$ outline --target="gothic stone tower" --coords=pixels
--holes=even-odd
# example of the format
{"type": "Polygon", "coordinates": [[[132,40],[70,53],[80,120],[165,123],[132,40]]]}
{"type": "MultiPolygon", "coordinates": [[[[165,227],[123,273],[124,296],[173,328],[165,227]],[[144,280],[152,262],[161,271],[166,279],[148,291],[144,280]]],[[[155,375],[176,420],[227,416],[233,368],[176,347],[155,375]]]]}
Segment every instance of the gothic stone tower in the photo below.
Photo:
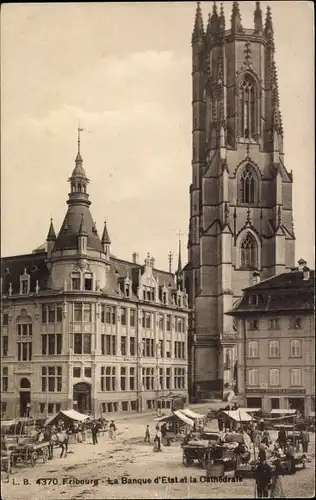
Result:
{"type": "Polygon", "coordinates": [[[188,249],[188,263],[185,269],[186,285],[193,314],[191,329],[191,368],[190,379],[191,390],[222,394],[236,387],[237,364],[235,343],[236,327],[231,317],[225,314],[241,296],[241,291],[260,275],[262,279],[289,270],[294,264],[295,237],[293,230],[292,199],[292,175],[285,167],[283,147],[283,131],[280,112],[277,73],[274,58],[274,34],[270,7],[263,27],[260,2],[256,2],[253,29],[243,29],[238,2],[233,2],[230,30],[226,29],[223,5],[218,13],[215,2],[204,32],[201,8],[198,2],[192,39],[192,77],[193,91],[192,106],[193,122],[192,183],[190,187],[190,215],[188,249]]]}

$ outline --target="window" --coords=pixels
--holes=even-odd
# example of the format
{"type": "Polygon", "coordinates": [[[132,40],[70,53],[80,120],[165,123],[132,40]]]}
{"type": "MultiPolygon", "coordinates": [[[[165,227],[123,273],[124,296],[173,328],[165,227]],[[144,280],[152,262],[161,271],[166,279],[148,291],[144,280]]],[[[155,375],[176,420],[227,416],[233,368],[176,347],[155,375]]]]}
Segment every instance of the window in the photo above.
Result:
{"type": "Polygon", "coordinates": [[[301,329],[302,327],[302,318],[298,317],[294,317],[296,318],[291,318],[290,323],[290,328],[293,329],[301,329]]]}
{"type": "Polygon", "coordinates": [[[169,389],[171,388],[171,368],[166,368],[166,387],[164,388],[169,389]]]}
{"type": "Polygon", "coordinates": [[[8,354],[8,337],[9,336],[6,335],[2,336],[2,352],[2,356],[6,357],[8,354]]]}
{"type": "Polygon", "coordinates": [[[255,83],[253,79],[250,75],[246,75],[242,81],[239,90],[239,107],[238,111],[239,127],[239,136],[243,138],[255,138],[256,134],[256,119],[255,112],[256,114],[255,99],[255,83]]]}
{"type": "Polygon", "coordinates": [[[258,305],[259,301],[258,299],[258,295],[249,295],[248,299],[249,305],[258,305]]]}
{"type": "Polygon", "coordinates": [[[293,357],[300,357],[302,356],[301,351],[301,341],[299,340],[291,340],[290,345],[290,356],[293,357]]]}
{"type": "Polygon", "coordinates": [[[101,391],[115,391],[115,367],[112,367],[109,366],[105,367],[101,367],[101,391]]]}
{"type": "Polygon", "coordinates": [[[32,324],[26,323],[28,324],[18,324],[18,336],[32,336],[32,324]]]}
{"type": "Polygon", "coordinates": [[[184,389],[185,387],[185,369],[183,368],[174,368],[174,389],[184,389]]]}
{"type": "Polygon", "coordinates": [[[42,323],[50,323],[61,322],[62,320],[62,305],[46,304],[46,305],[42,305],[42,323]]]}
{"type": "Polygon", "coordinates": [[[159,340],[159,341],[160,357],[164,357],[164,342],[163,340],[159,340]]]}
{"type": "Polygon", "coordinates": [[[290,385],[293,386],[300,386],[302,385],[302,381],[301,370],[300,368],[290,369],[290,385]]]}
{"type": "Polygon", "coordinates": [[[130,390],[135,390],[135,369],[134,367],[130,367],[129,374],[130,390]]]}
{"type": "Polygon", "coordinates": [[[79,367],[74,367],[73,370],[73,377],[76,378],[80,378],[81,376],[81,368],[79,367]]]}
{"type": "Polygon", "coordinates": [[[46,367],[42,367],[42,392],[61,392],[62,388],[62,367],[54,367],[50,366],[46,367]]]}
{"type": "Polygon", "coordinates": [[[1,416],[3,416],[6,412],[7,406],[7,402],[3,402],[2,400],[1,405],[1,416]]]}
{"type": "Polygon", "coordinates": [[[143,386],[145,390],[152,390],[154,387],[154,368],[143,368],[142,370],[143,386]]]}
{"type": "Polygon", "coordinates": [[[251,358],[255,358],[259,357],[259,346],[257,341],[250,341],[248,345],[248,357],[251,358]]]}
{"type": "Polygon", "coordinates": [[[250,386],[257,386],[258,384],[258,370],[256,369],[250,369],[248,372],[248,382],[250,386]]]}
{"type": "Polygon", "coordinates": [[[269,374],[269,382],[270,386],[279,386],[280,384],[280,370],[275,368],[274,369],[270,369],[269,374]]]}
{"type": "Polygon", "coordinates": [[[83,334],[79,333],[81,334],[74,334],[74,353],[77,354],[91,354],[91,334],[83,334]]]}
{"type": "Polygon", "coordinates": [[[278,340],[272,340],[274,341],[269,341],[269,357],[280,357],[280,344],[278,340]]]}
{"type": "Polygon", "coordinates": [[[184,318],[180,317],[176,317],[175,320],[175,331],[178,333],[184,333],[185,331],[185,323],[184,318]]]}
{"type": "Polygon", "coordinates": [[[20,280],[20,294],[22,294],[24,295],[29,293],[30,285],[30,277],[25,278],[21,279],[20,280]]]}
{"type": "Polygon", "coordinates": [[[116,354],[116,339],[115,335],[102,335],[101,338],[101,350],[103,355],[111,355],[115,356],[116,354]]]}
{"type": "Polygon", "coordinates": [[[248,321],[248,326],[249,330],[254,331],[254,330],[258,330],[259,328],[259,321],[255,319],[253,320],[248,321]]]}
{"type": "Polygon", "coordinates": [[[167,358],[171,358],[171,341],[167,340],[166,343],[166,356],[167,358]]]}
{"type": "Polygon", "coordinates": [[[45,411],[45,403],[40,403],[40,413],[44,413],[45,411]]]}
{"type": "Polygon", "coordinates": [[[121,390],[124,391],[126,390],[126,379],[127,381],[126,374],[126,367],[121,367],[121,379],[120,377],[121,385],[121,390]]]}
{"type": "Polygon", "coordinates": [[[75,303],[74,306],[74,322],[81,322],[82,320],[82,305],[79,303],[75,303]]]}
{"type": "Polygon", "coordinates": [[[180,341],[175,341],[174,344],[174,357],[178,359],[185,359],[185,343],[180,341]]]}
{"type": "Polygon", "coordinates": [[[48,403],[48,414],[53,414],[54,412],[54,403],[48,403]]]}
{"type": "Polygon", "coordinates": [[[84,289],[87,291],[92,291],[93,287],[91,286],[93,285],[92,274],[88,273],[86,275],[85,273],[84,285],[84,289]]]}
{"type": "Polygon", "coordinates": [[[113,306],[108,306],[102,305],[101,310],[101,322],[103,323],[115,325],[116,323],[116,308],[113,306]]]}
{"type": "Polygon", "coordinates": [[[32,342],[30,342],[22,340],[17,343],[18,353],[18,361],[31,361],[32,359],[32,342]]]}
{"type": "Polygon", "coordinates": [[[80,290],[80,284],[81,278],[80,273],[74,273],[73,272],[71,281],[72,285],[72,290],[80,290]]]}
{"type": "Polygon", "coordinates": [[[166,318],[166,329],[167,331],[171,331],[171,315],[167,315],[166,318]]]}
{"type": "Polygon", "coordinates": [[[62,351],[62,334],[45,334],[41,336],[42,338],[42,355],[60,355],[62,351]]]}
{"type": "Polygon", "coordinates": [[[2,392],[7,392],[8,390],[8,367],[2,367],[1,387],[1,389],[2,392]]]}
{"type": "Polygon", "coordinates": [[[8,315],[9,314],[5,313],[3,315],[3,326],[8,326],[8,315]]]}
{"type": "Polygon", "coordinates": [[[164,373],[163,368],[159,368],[159,388],[160,390],[164,390],[164,373]]]}
{"type": "Polygon", "coordinates": [[[159,314],[159,330],[162,331],[164,330],[164,318],[163,314],[159,314]]]}
{"type": "Polygon", "coordinates": [[[130,283],[125,283],[125,293],[126,297],[130,297],[131,286],[130,283]]]}
{"type": "Polygon", "coordinates": [[[136,310],[134,309],[130,309],[130,325],[131,327],[135,327],[136,319],[136,310]]]}
{"type": "Polygon", "coordinates": [[[271,330],[275,330],[279,329],[279,319],[277,318],[271,318],[269,321],[269,329],[271,330]]]}
{"type": "Polygon", "coordinates": [[[121,339],[121,355],[126,356],[127,354],[127,340],[125,336],[122,336],[121,339]]]}
{"type": "Polygon", "coordinates": [[[143,328],[150,329],[152,324],[152,313],[148,312],[143,312],[142,315],[142,324],[143,328]]]}
{"type": "Polygon", "coordinates": [[[58,413],[61,409],[61,403],[55,403],[55,413],[58,413]]]}
{"type": "Polygon", "coordinates": [[[137,401],[131,401],[131,410],[133,411],[137,411],[137,401]]]}
{"type": "Polygon", "coordinates": [[[247,165],[243,170],[240,177],[240,202],[243,204],[251,205],[255,203],[256,199],[256,192],[255,194],[256,186],[256,178],[254,173],[252,169],[247,165]]]}
{"type": "Polygon", "coordinates": [[[92,304],[83,304],[83,321],[86,322],[91,322],[92,320],[92,304]]]}
{"type": "Polygon", "coordinates": [[[258,265],[257,264],[257,244],[255,238],[248,232],[241,244],[241,268],[246,269],[256,269],[258,265]]]}
{"type": "Polygon", "coordinates": [[[128,411],[128,402],[124,401],[121,403],[122,409],[122,411],[128,411]]]}
{"type": "Polygon", "coordinates": [[[142,339],[143,345],[143,356],[146,357],[153,357],[154,355],[154,340],[152,339],[144,338],[142,339]]]}
{"type": "Polygon", "coordinates": [[[126,326],[126,308],[121,308],[121,324],[122,326],[126,326]]]}
{"type": "Polygon", "coordinates": [[[84,377],[87,378],[91,378],[92,374],[92,372],[91,367],[85,367],[84,370],[84,377]]]}
{"type": "Polygon", "coordinates": [[[130,356],[135,356],[135,337],[130,337],[130,356]]]}

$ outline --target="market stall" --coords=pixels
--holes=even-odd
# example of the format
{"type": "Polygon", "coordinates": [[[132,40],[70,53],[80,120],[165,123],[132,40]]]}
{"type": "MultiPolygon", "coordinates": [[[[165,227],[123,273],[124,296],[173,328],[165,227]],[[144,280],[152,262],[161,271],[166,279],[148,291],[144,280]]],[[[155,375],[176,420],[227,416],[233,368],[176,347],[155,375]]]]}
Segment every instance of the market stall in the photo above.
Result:
{"type": "Polygon", "coordinates": [[[77,410],[70,409],[72,410],[62,410],[60,411],[56,414],[48,418],[45,423],[45,426],[58,424],[58,422],[63,421],[67,423],[79,422],[83,422],[87,420],[89,417],[76,411],[77,410]]]}

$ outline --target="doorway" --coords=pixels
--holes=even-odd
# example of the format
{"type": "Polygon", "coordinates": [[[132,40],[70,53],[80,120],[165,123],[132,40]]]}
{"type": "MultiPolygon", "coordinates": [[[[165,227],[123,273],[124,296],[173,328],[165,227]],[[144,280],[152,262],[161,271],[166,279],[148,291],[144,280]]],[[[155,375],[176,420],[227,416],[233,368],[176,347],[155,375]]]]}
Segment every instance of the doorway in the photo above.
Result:
{"type": "Polygon", "coordinates": [[[91,385],[87,383],[81,382],[74,385],[73,390],[73,398],[75,409],[80,413],[86,414],[91,412],[91,385]]]}
{"type": "Polygon", "coordinates": [[[305,399],[303,398],[288,398],[288,405],[289,409],[292,409],[300,412],[301,415],[304,416],[305,410],[305,399]]]}
{"type": "Polygon", "coordinates": [[[22,378],[20,382],[20,417],[28,417],[29,415],[31,403],[31,386],[30,381],[26,378],[22,378]]]}

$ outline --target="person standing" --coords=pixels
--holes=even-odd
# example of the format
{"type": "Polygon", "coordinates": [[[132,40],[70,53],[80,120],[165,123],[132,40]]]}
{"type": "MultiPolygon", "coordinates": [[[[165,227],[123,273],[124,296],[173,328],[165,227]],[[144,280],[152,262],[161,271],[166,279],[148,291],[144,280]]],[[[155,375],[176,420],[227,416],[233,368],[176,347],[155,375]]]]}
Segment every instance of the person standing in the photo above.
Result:
{"type": "Polygon", "coordinates": [[[285,449],[286,441],[286,432],[284,426],[281,426],[281,427],[278,433],[278,441],[280,445],[280,446],[283,450],[285,449]]]}
{"type": "Polygon", "coordinates": [[[161,442],[162,434],[160,429],[158,425],[156,428],[155,444],[156,442],[157,446],[157,451],[161,451],[161,442]]]}
{"type": "Polygon", "coordinates": [[[145,432],[145,436],[144,440],[145,444],[146,442],[150,443],[150,434],[149,425],[147,424],[145,432]]]}
{"type": "Polygon", "coordinates": [[[267,463],[263,456],[261,456],[255,472],[256,487],[257,489],[257,494],[258,498],[269,498],[269,489],[271,478],[271,468],[267,463]]]}
{"type": "Polygon", "coordinates": [[[270,498],[285,498],[284,486],[283,479],[283,470],[281,465],[281,461],[279,459],[275,461],[275,468],[272,472],[272,476],[271,489],[270,498]]]}
{"type": "Polygon", "coordinates": [[[91,428],[92,438],[93,445],[98,444],[98,438],[97,440],[98,430],[99,430],[97,425],[94,421],[91,428]]]}
{"type": "Polygon", "coordinates": [[[309,433],[306,428],[305,426],[301,433],[302,437],[302,441],[303,453],[308,453],[309,437],[309,433]]]}
{"type": "Polygon", "coordinates": [[[111,438],[111,439],[115,439],[116,437],[116,426],[113,420],[112,420],[109,427],[109,434],[111,438]]]}

